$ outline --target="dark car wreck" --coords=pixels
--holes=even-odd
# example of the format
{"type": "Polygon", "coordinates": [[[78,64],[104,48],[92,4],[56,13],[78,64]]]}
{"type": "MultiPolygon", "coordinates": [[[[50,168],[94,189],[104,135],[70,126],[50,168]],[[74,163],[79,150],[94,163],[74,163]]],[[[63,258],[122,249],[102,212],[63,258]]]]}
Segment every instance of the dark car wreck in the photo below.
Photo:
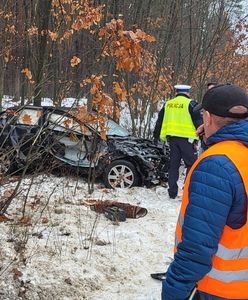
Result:
{"type": "Polygon", "coordinates": [[[108,118],[107,127],[107,136],[106,141],[102,139],[100,134],[94,127],[80,120],[68,110],[49,107],[24,106],[4,111],[0,115],[0,171],[1,175],[8,174],[34,168],[40,171],[48,167],[59,170],[60,169],[69,168],[76,172],[74,174],[85,175],[94,172],[94,176],[102,178],[106,187],[111,188],[119,187],[124,188],[139,185],[151,186],[167,179],[169,161],[168,148],[154,145],[150,140],[138,138],[129,135],[127,131],[112,120],[108,118]]]}

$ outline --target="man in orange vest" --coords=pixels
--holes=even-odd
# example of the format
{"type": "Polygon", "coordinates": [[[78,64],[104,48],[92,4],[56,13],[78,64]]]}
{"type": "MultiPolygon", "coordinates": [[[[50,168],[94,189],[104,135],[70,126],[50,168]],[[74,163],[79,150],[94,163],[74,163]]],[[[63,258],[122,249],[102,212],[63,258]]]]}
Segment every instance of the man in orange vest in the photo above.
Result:
{"type": "Polygon", "coordinates": [[[193,299],[202,300],[248,299],[248,210],[247,206],[248,196],[248,96],[245,90],[237,86],[228,84],[229,85],[218,85],[210,89],[204,94],[202,104],[195,109],[203,109],[204,130],[206,135],[208,148],[196,161],[189,172],[185,182],[182,203],[176,229],[174,260],[168,268],[166,279],[163,281],[162,300],[188,300],[193,290],[197,289],[193,299]]]}

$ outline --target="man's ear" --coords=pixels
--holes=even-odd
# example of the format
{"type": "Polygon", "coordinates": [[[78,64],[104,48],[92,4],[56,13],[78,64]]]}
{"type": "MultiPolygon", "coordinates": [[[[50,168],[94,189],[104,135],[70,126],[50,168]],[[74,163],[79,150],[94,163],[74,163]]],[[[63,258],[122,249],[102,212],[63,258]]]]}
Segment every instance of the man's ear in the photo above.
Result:
{"type": "Polygon", "coordinates": [[[210,126],[211,125],[213,120],[212,121],[212,116],[207,110],[205,113],[205,122],[206,126],[210,126]]]}

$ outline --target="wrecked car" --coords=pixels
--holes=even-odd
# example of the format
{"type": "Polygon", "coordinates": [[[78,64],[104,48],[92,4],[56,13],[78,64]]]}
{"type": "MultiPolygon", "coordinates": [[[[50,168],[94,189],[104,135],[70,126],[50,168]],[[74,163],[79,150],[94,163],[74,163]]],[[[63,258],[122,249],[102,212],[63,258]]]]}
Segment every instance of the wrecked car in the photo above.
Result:
{"type": "Polygon", "coordinates": [[[56,170],[64,170],[64,168],[69,168],[77,175],[85,175],[94,174],[95,177],[100,177],[107,188],[127,188],[138,185],[145,186],[150,186],[167,180],[169,161],[169,150],[167,147],[154,145],[152,141],[131,136],[125,129],[109,118],[107,124],[106,141],[102,138],[100,132],[92,126],[78,119],[76,115],[71,113],[69,109],[49,107],[22,106],[17,108],[8,109],[0,114],[0,174],[11,174],[29,169],[34,169],[40,171],[49,167],[56,170]]]}

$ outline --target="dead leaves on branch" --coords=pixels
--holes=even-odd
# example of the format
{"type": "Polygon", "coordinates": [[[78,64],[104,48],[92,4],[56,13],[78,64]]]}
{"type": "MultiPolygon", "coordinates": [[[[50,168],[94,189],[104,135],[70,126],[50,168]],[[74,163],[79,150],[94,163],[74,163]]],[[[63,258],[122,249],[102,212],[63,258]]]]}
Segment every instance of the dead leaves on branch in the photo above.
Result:
{"type": "Polygon", "coordinates": [[[15,25],[10,24],[6,24],[8,25],[5,27],[5,32],[11,33],[12,34],[16,34],[17,32],[15,25]]]}
{"type": "Polygon", "coordinates": [[[244,46],[248,44],[248,35],[243,33],[248,33],[248,25],[244,22],[239,22],[236,26],[234,31],[227,31],[224,33],[225,43],[223,46],[216,49],[210,64],[207,58],[201,61],[196,70],[196,73],[194,77],[201,81],[202,79],[202,74],[206,74],[205,80],[210,81],[214,78],[218,78],[219,82],[225,81],[234,83],[248,90],[247,75],[248,77],[248,62],[247,47],[244,46]]]}
{"type": "Polygon", "coordinates": [[[59,39],[59,43],[60,42],[67,40],[76,32],[82,30],[88,30],[92,28],[92,26],[99,24],[102,18],[103,5],[94,6],[92,1],[87,0],[83,1],[77,0],[52,0],[52,14],[55,20],[57,20],[58,26],[58,32],[54,31],[53,33],[49,35],[52,40],[59,39]],[[61,27],[61,23],[64,23],[64,27],[61,27]],[[61,28],[65,28],[62,31],[61,28]]]}
{"type": "MultiPolygon", "coordinates": [[[[150,82],[154,82],[153,77],[146,76],[150,70],[152,74],[156,74],[151,69],[156,67],[156,62],[151,62],[155,65],[146,67],[145,71],[145,63],[144,46],[155,42],[155,37],[146,33],[138,28],[131,30],[126,30],[123,19],[113,19],[98,30],[98,38],[103,41],[103,45],[101,53],[102,57],[111,57],[111,60],[115,62],[115,68],[114,73],[119,74],[113,81],[113,98],[121,102],[131,97],[138,99],[141,96],[137,93],[143,93],[147,98],[151,91],[151,86],[150,82]],[[131,96],[130,89],[127,91],[125,82],[122,78],[122,72],[139,72],[136,77],[139,81],[136,86],[130,86],[134,91],[131,96]]],[[[40,34],[47,35],[49,38],[48,43],[53,42],[59,44],[64,41],[70,43],[70,39],[72,40],[73,35],[81,30],[87,30],[92,34],[97,33],[97,27],[102,19],[104,6],[100,5],[96,5],[95,2],[88,0],[52,0],[51,18],[53,26],[49,29],[40,33],[36,24],[32,23],[26,32],[31,43],[40,34]]],[[[90,91],[93,101],[93,106],[98,110],[99,114],[112,114],[113,99],[109,94],[104,91],[104,80],[98,76],[93,76],[79,85],[83,88],[85,84],[91,84],[90,91]]],[[[80,65],[82,57],[74,56],[67,60],[71,67],[75,68],[80,65]]],[[[27,67],[21,71],[31,83],[34,83],[33,79],[34,75],[27,67]]],[[[120,105],[115,100],[115,117],[119,115],[120,105]]],[[[104,137],[105,127],[104,122],[100,121],[101,126],[104,137]]],[[[15,27],[10,27],[9,31],[13,32],[15,27]]],[[[96,60],[99,61],[100,57],[96,60]]]]}
{"type": "Polygon", "coordinates": [[[109,94],[104,91],[105,84],[103,80],[103,75],[93,75],[89,78],[85,79],[81,85],[82,87],[85,85],[90,85],[90,92],[92,99],[92,104],[94,108],[97,112],[97,114],[88,114],[87,116],[85,109],[78,113],[77,118],[93,125],[94,128],[99,127],[102,138],[106,141],[106,134],[107,130],[106,126],[107,116],[112,115],[113,109],[113,100],[109,94]]]}
{"type": "Polygon", "coordinates": [[[25,68],[21,71],[30,81],[32,79],[32,75],[31,71],[27,68],[25,68]]]}
{"type": "Polygon", "coordinates": [[[52,41],[56,41],[58,37],[58,33],[57,32],[53,32],[49,30],[48,29],[48,34],[52,41]]]}
{"type": "Polygon", "coordinates": [[[113,82],[113,90],[116,95],[118,99],[118,100],[123,101],[125,101],[127,97],[127,93],[125,85],[125,81],[123,80],[120,82],[113,82]]]}
{"type": "Polygon", "coordinates": [[[112,107],[113,101],[109,94],[107,94],[104,90],[105,84],[103,80],[103,76],[101,75],[97,75],[99,76],[92,75],[91,78],[91,83],[90,94],[92,95],[92,99],[93,105],[97,110],[100,114],[107,114],[111,115],[112,113],[112,107]]]}
{"type": "Polygon", "coordinates": [[[1,43],[0,50],[1,48],[0,54],[0,58],[4,58],[2,62],[5,64],[2,66],[6,66],[13,58],[12,51],[14,42],[13,40],[18,33],[16,26],[16,17],[11,10],[11,8],[6,5],[3,5],[3,10],[0,10],[0,25],[1,23],[0,30],[1,43]]]}
{"type": "Polygon", "coordinates": [[[31,27],[27,29],[27,32],[30,37],[35,36],[39,35],[38,34],[38,27],[36,26],[31,26],[31,27]]]}
{"type": "Polygon", "coordinates": [[[96,8],[88,6],[86,6],[82,15],[77,16],[76,20],[74,21],[71,28],[77,31],[83,29],[90,29],[93,25],[97,25],[101,20],[102,18],[102,6],[96,7],[96,8]]]}
{"type": "Polygon", "coordinates": [[[139,111],[140,117],[142,119],[144,119],[148,105],[148,101],[151,104],[156,104],[160,100],[168,95],[172,88],[170,83],[172,76],[172,68],[168,66],[167,68],[162,66],[158,75],[157,65],[156,63],[157,61],[156,56],[150,51],[148,49],[144,49],[142,54],[143,58],[138,80],[131,85],[130,86],[128,92],[128,104],[132,111],[139,111]]]}
{"type": "Polygon", "coordinates": [[[70,62],[71,63],[71,67],[74,67],[78,65],[79,63],[80,65],[81,59],[76,56],[73,56],[70,62]]]}
{"type": "Polygon", "coordinates": [[[32,81],[33,77],[32,72],[27,68],[25,68],[20,72],[23,73],[28,80],[29,80],[30,84],[34,84],[35,82],[33,79],[32,81]]]}
{"type": "Polygon", "coordinates": [[[124,24],[123,20],[117,19],[119,20],[114,19],[99,30],[99,38],[104,40],[104,44],[102,50],[102,56],[112,56],[116,58],[116,69],[119,71],[137,72],[141,69],[142,59],[142,42],[146,41],[147,43],[155,42],[155,38],[138,29],[134,31],[130,31],[124,30],[124,24]]]}

